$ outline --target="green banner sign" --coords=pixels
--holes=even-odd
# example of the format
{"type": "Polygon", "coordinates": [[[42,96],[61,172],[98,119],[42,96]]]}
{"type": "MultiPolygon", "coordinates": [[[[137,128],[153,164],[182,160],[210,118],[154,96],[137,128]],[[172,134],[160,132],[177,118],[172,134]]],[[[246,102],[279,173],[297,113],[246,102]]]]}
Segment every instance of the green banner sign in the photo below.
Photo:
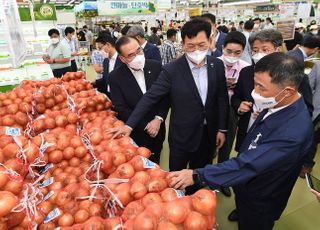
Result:
{"type": "Polygon", "coordinates": [[[154,0],[127,0],[129,1],[122,0],[124,1],[118,0],[99,0],[98,3],[98,11],[99,15],[106,16],[118,15],[139,14],[146,14],[155,13],[156,11],[156,5],[154,0]]]}
{"type": "MultiPolygon", "coordinates": [[[[34,16],[36,21],[49,20],[57,20],[56,13],[56,9],[54,4],[34,4],[33,9],[34,7],[34,16]]],[[[22,21],[29,21],[33,20],[31,18],[30,9],[26,7],[19,7],[19,13],[21,22],[22,21]]]]}

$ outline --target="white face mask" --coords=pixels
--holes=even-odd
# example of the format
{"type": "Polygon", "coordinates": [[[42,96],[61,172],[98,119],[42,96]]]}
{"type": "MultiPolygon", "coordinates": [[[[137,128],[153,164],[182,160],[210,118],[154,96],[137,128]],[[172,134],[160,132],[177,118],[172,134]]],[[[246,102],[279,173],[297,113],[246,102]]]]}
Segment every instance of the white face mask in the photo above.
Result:
{"type": "Polygon", "coordinates": [[[265,109],[269,109],[273,108],[279,103],[286,98],[284,97],[279,101],[277,102],[275,98],[276,97],[282,93],[285,89],[284,89],[278,93],[275,97],[264,97],[259,94],[256,93],[254,89],[251,94],[251,95],[254,100],[254,102],[259,112],[265,109]]]}
{"type": "Polygon", "coordinates": [[[318,30],[312,30],[312,32],[310,32],[314,35],[317,35],[318,34],[318,30]]]}
{"type": "Polygon", "coordinates": [[[60,39],[58,38],[52,38],[50,39],[52,44],[56,44],[59,43],[60,39]]]}
{"type": "Polygon", "coordinates": [[[261,59],[268,54],[265,53],[257,53],[253,55],[252,58],[255,64],[261,59]]]}
{"type": "Polygon", "coordinates": [[[159,36],[163,34],[162,33],[161,31],[157,31],[157,33],[155,33],[159,36]]]}
{"type": "Polygon", "coordinates": [[[224,61],[227,66],[232,66],[240,60],[240,58],[238,57],[232,57],[223,55],[223,57],[222,55],[224,61]]]}
{"type": "Polygon", "coordinates": [[[142,55],[138,55],[129,63],[128,64],[129,67],[135,70],[142,70],[144,68],[145,64],[145,57],[142,53],[142,55]]]}
{"type": "Polygon", "coordinates": [[[201,50],[197,50],[195,51],[186,53],[191,62],[192,62],[198,65],[204,60],[208,52],[208,50],[200,51],[201,50]]]}

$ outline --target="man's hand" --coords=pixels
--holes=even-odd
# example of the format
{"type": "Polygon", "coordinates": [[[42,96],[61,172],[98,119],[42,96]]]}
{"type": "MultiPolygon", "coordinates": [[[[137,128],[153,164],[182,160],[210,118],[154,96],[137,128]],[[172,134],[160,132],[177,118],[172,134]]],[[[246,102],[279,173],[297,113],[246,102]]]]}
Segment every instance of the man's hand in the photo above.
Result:
{"type": "Polygon", "coordinates": [[[167,177],[167,178],[169,182],[169,186],[174,188],[177,189],[184,189],[189,186],[194,184],[193,177],[193,170],[187,169],[185,169],[180,171],[170,172],[167,177]]]}
{"type": "Polygon", "coordinates": [[[260,112],[261,111],[257,111],[253,113],[253,118],[255,119],[259,116],[260,112]]]}
{"type": "Polygon", "coordinates": [[[159,131],[161,124],[161,120],[160,120],[156,118],[153,119],[153,120],[148,123],[145,129],[150,136],[154,138],[155,137],[156,137],[159,131]]]}
{"type": "Polygon", "coordinates": [[[112,138],[114,138],[124,136],[130,136],[130,135],[132,131],[132,130],[129,126],[125,125],[121,126],[119,126],[114,128],[108,129],[105,131],[109,134],[113,134],[112,138]]]}
{"type": "Polygon", "coordinates": [[[216,147],[218,151],[223,145],[225,141],[225,133],[221,132],[218,132],[216,138],[216,147]]]}
{"type": "Polygon", "coordinates": [[[217,35],[213,34],[210,38],[209,43],[210,41],[210,47],[209,47],[212,52],[214,52],[216,49],[216,43],[215,36],[217,35]]]}
{"type": "Polygon", "coordinates": [[[230,89],[234,89],[236,85],[236,79],[234,78],[228,78],[227,81],[227,88],[230,89]]]}
{"type": "Polygon", "coordinates": [[[72,51],[71,56],[79,56],[79,53],[77,52],[73,52],[72,51]]]}
{"type": "Polygon", "coordinates": [[[53,64],[55,62],[53,60],[55,59],[50,58],[45,61],[49,64],[53,64]]]}
{"type": "Polygon", "coordinates": [[[246,101],[242,101],[239,107],[238,111],[241,113],[245,113],[250,111],[252,106],[252,102],[246,101]]]}
{"type": "Polygon", "coordinates": [[[317,198],[320,203],[320,193],[312,189],[311,190],[311,191],[317,198]]]}

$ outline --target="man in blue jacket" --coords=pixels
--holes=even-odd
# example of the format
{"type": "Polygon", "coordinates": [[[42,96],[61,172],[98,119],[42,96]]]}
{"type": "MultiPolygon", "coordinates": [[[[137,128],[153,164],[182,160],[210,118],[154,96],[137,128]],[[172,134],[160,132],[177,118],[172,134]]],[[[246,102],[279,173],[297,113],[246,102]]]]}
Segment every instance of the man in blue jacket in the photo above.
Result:
{"type": "Polygon", "coordinates": [[[193,184],[208,185],[212,190],[221,186],[225,187],[230,186],[234,187],[239,218],[239,230],[269,230],[273,228],[275,221],[279,219],[286,205],[303,163],[312,143],[313,129],[312,122],[307,108],[301,96],[298,92],[298,88],[303,76],[303,70],[294,58],[282,53],[273,53],[262,58],[255,66],[255,87],[252,93],[255,103],[263,109],[248,133],[241,147],[239,156],[219,164],[206,166],[206,167],[193,170],[184,170],[170,173],[168,177],[172,187],[182,189],[193,184]]]}

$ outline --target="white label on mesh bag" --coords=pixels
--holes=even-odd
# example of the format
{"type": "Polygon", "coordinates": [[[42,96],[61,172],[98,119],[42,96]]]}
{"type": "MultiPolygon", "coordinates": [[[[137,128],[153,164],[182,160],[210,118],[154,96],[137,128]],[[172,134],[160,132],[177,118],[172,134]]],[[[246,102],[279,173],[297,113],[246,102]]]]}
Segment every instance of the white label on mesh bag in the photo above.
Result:
{"type": "Polygon", "coordinates": [[[61,213],[59,209],[57,208],[56,208],[50,212],[47,216],[46,218],[45,216],[44,223],[45,223],[49,222],[54,219],[61,215],[61,213]]]}
{"type": "Polygon", "coordinates": [[[9,136],[19,136],[21,135],[20,130],[19,128],[6,127],[6,132],[5,134],[9,136]]]}

